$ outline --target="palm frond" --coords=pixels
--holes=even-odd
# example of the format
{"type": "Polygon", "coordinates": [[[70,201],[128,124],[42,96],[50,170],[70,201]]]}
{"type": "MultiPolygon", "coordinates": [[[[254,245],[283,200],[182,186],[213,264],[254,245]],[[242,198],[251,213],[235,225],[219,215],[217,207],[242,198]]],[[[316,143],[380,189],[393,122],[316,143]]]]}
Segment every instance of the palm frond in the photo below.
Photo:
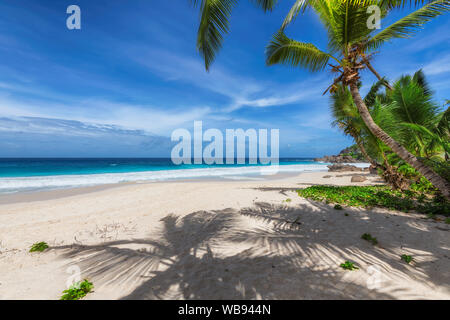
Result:
{"type": "Polygon", "coordinates": [[[295,20],[298,15],[301,11],[303,12],[309,5],[310,4],[310,0],[296,0],[294,4],[291,8],[284,20],[281,27],[282,30],[286,28],[293,20],[295,20]]]}
{"type": "Polygon", "coordinates": [[[424,72],[421,69],[414,73],[413,80],[423,89],[423,93],[426,95],[430,95],[433,93],[430,86],[429,85],[427,80],[426,79],[424,72]]]}
{"type": "MultiPolygon", "coordinates": [[[[200,22],[197,37],[197,48],[204,60],[206,70],[208,70],[216,55],[222,46],[223,39],[223,35],[228,33],[229,29],[229,19],[231,15],[231,12],[237,0],[202,0],[200,6],[200,22]]],[[[197,5],[198,0],[192,0],[193,5],[197,5]]]]}
{"type": "Polygon", "coordinates": [[[389,9],[400,8],[404,8],[407,4],[411,7],[416,7],[423,4],[424,3],[428,3],[434,1],[432,0],[381,0],[380,3],[380,7],[386,6],[389,9]]]}
{"type": "Polygon", "coordinates": [[[370,107],[371,106],[374,104],[375,100],[379,93],[380,88],[386,85],[387,81],[385,78],[382,78],[382,79],[373,84],[371,88],[364,98],[364,101],[366,105],[370,107]]]}
{"type": "Polygon", "coordinates": [[[450,107],[448,107],[446,111],[442,112],[441,116],[440,114],[440,119],[437,125],[437,129],[441,136],[442,135],[446,140],[450,140],[450,107]]]}
{"type": "Polygon", "coordinates": [[[421,134],[431,140],[428,145],[429,149],[433,149],[429,146],[434,145],[440,145],[446,151],[444,152],[450,153],[449,142],[444,139],[437,133],[432,131],[424,126],[416,124],[410,123],[400,123],[399,125],[410,129],[421,134]]]}
{"type": "Polygon", "coordinates": [[[438,16],[450,11],[450,0],[435,0],[408,15],[389,26],[372,37],[366,44],[366,48],[371,49],[376,49],[389,40],[396,38],[408,38],[415,34],[425,23],[438,16]]]}
{"type": "Polygon", "coordinates": [[[330,55],[320,50],[312,44],[296,41],[288,38],[281,30],[275,34],[266,49],[266,61],[267,65],[282,64],[290,65],[295,67],[299,66],[307,69],[313,72],[323,70],[326,66],[330,58],[336,59],[330,55]]]}
{"type": "Polygon", "coordinates": [[[259,7],[263,9],[265,12],[268,11],[272,11],[275,6],[276,5],[278,1],[276,0],[250,0],[253,2],[259,7]]]}

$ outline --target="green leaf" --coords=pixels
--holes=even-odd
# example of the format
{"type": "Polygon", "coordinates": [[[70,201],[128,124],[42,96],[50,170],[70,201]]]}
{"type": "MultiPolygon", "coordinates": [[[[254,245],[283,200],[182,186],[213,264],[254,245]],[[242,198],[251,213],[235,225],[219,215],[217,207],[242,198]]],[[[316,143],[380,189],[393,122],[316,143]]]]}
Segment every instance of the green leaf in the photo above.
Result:
{"type": "Polygon", "coordinates": [[[320,71],[325,68],[330,58],[334,59],[331,55],[320,50],[312,44],[296,41],[288,38],[281,30],[274,35],[272,40],[266,48],[266,61],[267,65],[282,64],[290,65],[295,67],[299,66],[308,69],[313,72],[320,71]]]}
{"type": "MultiPolygon", "coordinates": [[[[204,59],[206,69],[208,70],[217,53],[222,46],[223,39],[223,35],[228,33],[229,29],[229,20],[233,8],[236,3],[236,0],[202,0],[200,7],[200,22],[197,37],[197,48],[204,59]]],[[[197,5],[197,1],[193,1],[193,5],[197,5]]]]}

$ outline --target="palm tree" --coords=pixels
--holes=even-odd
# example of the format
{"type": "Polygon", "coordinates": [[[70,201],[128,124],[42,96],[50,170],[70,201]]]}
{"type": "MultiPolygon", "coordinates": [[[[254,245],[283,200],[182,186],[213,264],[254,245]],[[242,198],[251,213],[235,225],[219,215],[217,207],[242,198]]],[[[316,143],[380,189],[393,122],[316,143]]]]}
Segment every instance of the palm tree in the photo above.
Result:
{"type": "Polygon", "coordinates": [[[415,73],[413,77],[407,75],[402,77],[393,85],[394,89],[390,92],[389,97],[391,101],[389,104],[389,109],[393,116],[400,125],[399,130],[401,134],[398,141],[410,151],[416,155],[421,157],[430,158],[433,154],[434,148],[430,148],[428,141],[428,134],[424,135],[422,131],[413,129],[413,126],[419,126],[426,129],[430,129],[434,128],[438,114],[439,106],[433,100],[433,96],[421,69],[415,73]]]}
{"type": "Polygon", "coordinates": [[[450,199],[450,184],[389,135],[376,124],[359,92],[360,71],[365,68],[372,69],[370,62],[375,50],[379,48],[386,42],[396,38],[408,38],[428,21],[450,10],[450,0],[438,0],[432,1],[382,30],[377,32],[367,27],[367,21],[370,15],[366,9],[371,5],[380,5],[382,19],[390,12],[389,3],[377,0],[366,0],[361,4],[359,0],[297,0],[295,7],[285,20],[280,31],[275,34],[266,49],[267,65],[285,64],[295,67],[302,67],[314,72],[321,71],[330,65],[332,71],[339,74],[325,92],[335,92],[339,83],[349,87],[351,95],[364,122],[370,131],[402,159],[418,171],[436,187],[446,198],[450,199]],[[293,40],[285,36],[284,29],[300,11],[310,7],[315,11],[326,28],[328,35],[328,52],[322,51],[312,44],[293,40]],[[331,60],[334,64],[328,64],[331,60]]]}
{"type": "MultiPolygon", "coordinates": [[[[449,107],[447,110],[439,114],[434,124],[430,126],[426,126],[418,124],[412,123],[402,123],[403,126],[410,129],[418,135],[420,135],[428,140],[425,146],[425,150],[442,150],[444,154],[444,160],[447,161],[450,159],[450,137],[449,133],[450,111],[449,107]]],[[[434,154],[431,155],[427,154],[429,159],[432,158],[436,158],[434,154]]]]}
{"type": "MultiPolygon", "coordinates": [[[[229,32],[229,21],[233,9],[239,1],[235,0],[188,0],[195,7],[199,7],[199,25],[197,33],[197,39],[196,43],[198,51],[204,60],[206,70],[208,71],[216,55],[222,46],[223,40],[223,36],[229,32]]],[[[410,4],[419,5],[430,0],[381,0],[380,2],[388,8],[404,7],[405,4],[410,4]]],[[[315,0],[297,0],[289,13],[286,21],[289,23],[292,18],[298,14],[299,10],[306,7],[308,3],[315,0]]],[[[250,0],[265,12],[272,11],[279,0],[250,0]]],[[[381,78],[371,66],[369,61],[367,65],[377,76],[380,81],[381,78]]],[[[356,2],[363,2],[366,0],[360,0],[356,2]]]]}
{"type": "Polygon", "coordinates": [[[352,137],[365,159],[375,167],[379,167],[379,165],[367,152],[365,148],[363,139],[364,131],[366,127],[360,116],[356,107],[353,102],[352,96],[347,88],[339,84],[337,89],[331,96],[331,111],[332,115],[335,120],[332,122],[332,126],[338,127],[340,129],[347,135],[352,137]]]}
{"type": "MultiPolygon", "coordinates": [[[[338,126],[346,135],[350,135],[355,141],[365,158],[376,168],[382,170],[382,175],[386,181],[396,189],[407,189],[409,186],[407,179],[394,168],[389,162],[386,152],[390,152],[389,148],[368,129],[361,117],[356,106],[353,101],[351,94],[348,88],[338,84],[337,89],[331,96],[332,103],[331,108],[332,115],[335,119],[331,125],[338,126]],[[381,160],[382,166],[376,161],[381,160]]],[[[387,81],[383,78],[372,86],[369,92],[364,99],[375,122],[386,131],[390,133],[395,131],[394,118],[384,103],[387,99],[385,95],[379,94],[380,86],[387,86],[387,81]]]]}

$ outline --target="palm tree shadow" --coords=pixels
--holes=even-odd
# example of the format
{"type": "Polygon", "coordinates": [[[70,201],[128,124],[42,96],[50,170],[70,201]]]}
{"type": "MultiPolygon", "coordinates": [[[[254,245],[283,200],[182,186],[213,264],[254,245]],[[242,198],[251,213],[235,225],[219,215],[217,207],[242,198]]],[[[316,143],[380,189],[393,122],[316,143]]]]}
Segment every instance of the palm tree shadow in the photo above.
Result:
{"type": "MultiPolygon", "coordinates": [[[[238,211],[233,209],[194,212],[182,217],[170,215],[163,218],[159,233],[144,239],[120,240],[92,246],[66,246],[53,249],[64,249],[64,256],[76,262],[87,276],[98,286],[111,286],[123,293],[121,299],[325,299],[371,298],[392,299],[393,294],[370,289],[355,276],[339,268],[335,257],[356,256],[364,263],[370,264],[379,263],[382,267],[392,266],[390,272],[404,271],[404,266],[387,258],[361,241],[356,244],[354,238],[341,237],[336,244],[336,237],[326,237],[331,227],[326,224],[329,212],[322,204],[291,206],[282,206],[256,202],[254,207],[238,211]],[[248,219],[254,222],[248,225],[248,219]]],[[[361,225],[371,223],[361,219],[361,225]]],[[[352,232],[346,229],[335,232],[352,232]]]]}
{"type": "Polygon", "coordinates": [[[410,277],[428,284],[432,287],[445,284],[450,290],[450,272],[445,271],[450,257],[448,248],[437,244],[446,242],[441,239],[448,237],[448,229],[439,228],[438,223],[416,216],[410,216],[392,215],[386,211],[382,213],[376,210],[362,210],[347,208],[349,218],[343,217],[341,212],[324,203],[306,200],[307,205],[293,206],[256,202],[252,208],[243,209],[240,213],[271,225],[275,233],[268,229],[252,230],[235,233],[232,240],[250,242],[256,247],[260,248],[266,246],[270,251],[291,253],[308,257],[313,261],[327,260],[327,256],[339,255],[343,257],[354,257],[367,266],[375,266],[387,275],[403,278],[410,277]],[[414,263],[413,268],[403,262],[398,254],[401,247],[419,253],[413,254],[417,260],[426,260],[414,263]],[[362,234],[366,232],[378,236],[381,243],[375,246],[361,239],[362,234]],[[338,219],[349,219],[348,223],[336,223],[338,219]],[[437,230],[443,231],[437,237],[437,230]],[[386,223],[388,218],[393,222],[386,223]],[[441,269],[440,273],[435,271],[441,269]]]}

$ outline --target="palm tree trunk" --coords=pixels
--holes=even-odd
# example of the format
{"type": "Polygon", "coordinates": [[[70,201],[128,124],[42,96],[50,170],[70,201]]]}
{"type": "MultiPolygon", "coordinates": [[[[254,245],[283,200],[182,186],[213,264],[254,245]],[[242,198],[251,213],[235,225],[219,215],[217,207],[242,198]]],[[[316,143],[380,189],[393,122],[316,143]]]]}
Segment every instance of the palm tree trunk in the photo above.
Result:
{"type": "Polygon", "coordinates": [[[350,83],[350,90],[354,101],[363,120],[371,132],[394,151],[396,154],[420,173],[436,187],[443,195],[446,199],[450,200],[450,186],[447,181],[425,165],[405,148],[392,138],[377,125],[373,120],[368,109],[360,95],[358,87],[355,83],[350,83]]]}
{"type": "Polygon", "coordinates": [[[358,147],[363,155],[369,163],[371,163],[373,166],[378,167],[380,166],[377,162],[368,155],[363,144],[358,137],[353,137],[358,147]]]}

